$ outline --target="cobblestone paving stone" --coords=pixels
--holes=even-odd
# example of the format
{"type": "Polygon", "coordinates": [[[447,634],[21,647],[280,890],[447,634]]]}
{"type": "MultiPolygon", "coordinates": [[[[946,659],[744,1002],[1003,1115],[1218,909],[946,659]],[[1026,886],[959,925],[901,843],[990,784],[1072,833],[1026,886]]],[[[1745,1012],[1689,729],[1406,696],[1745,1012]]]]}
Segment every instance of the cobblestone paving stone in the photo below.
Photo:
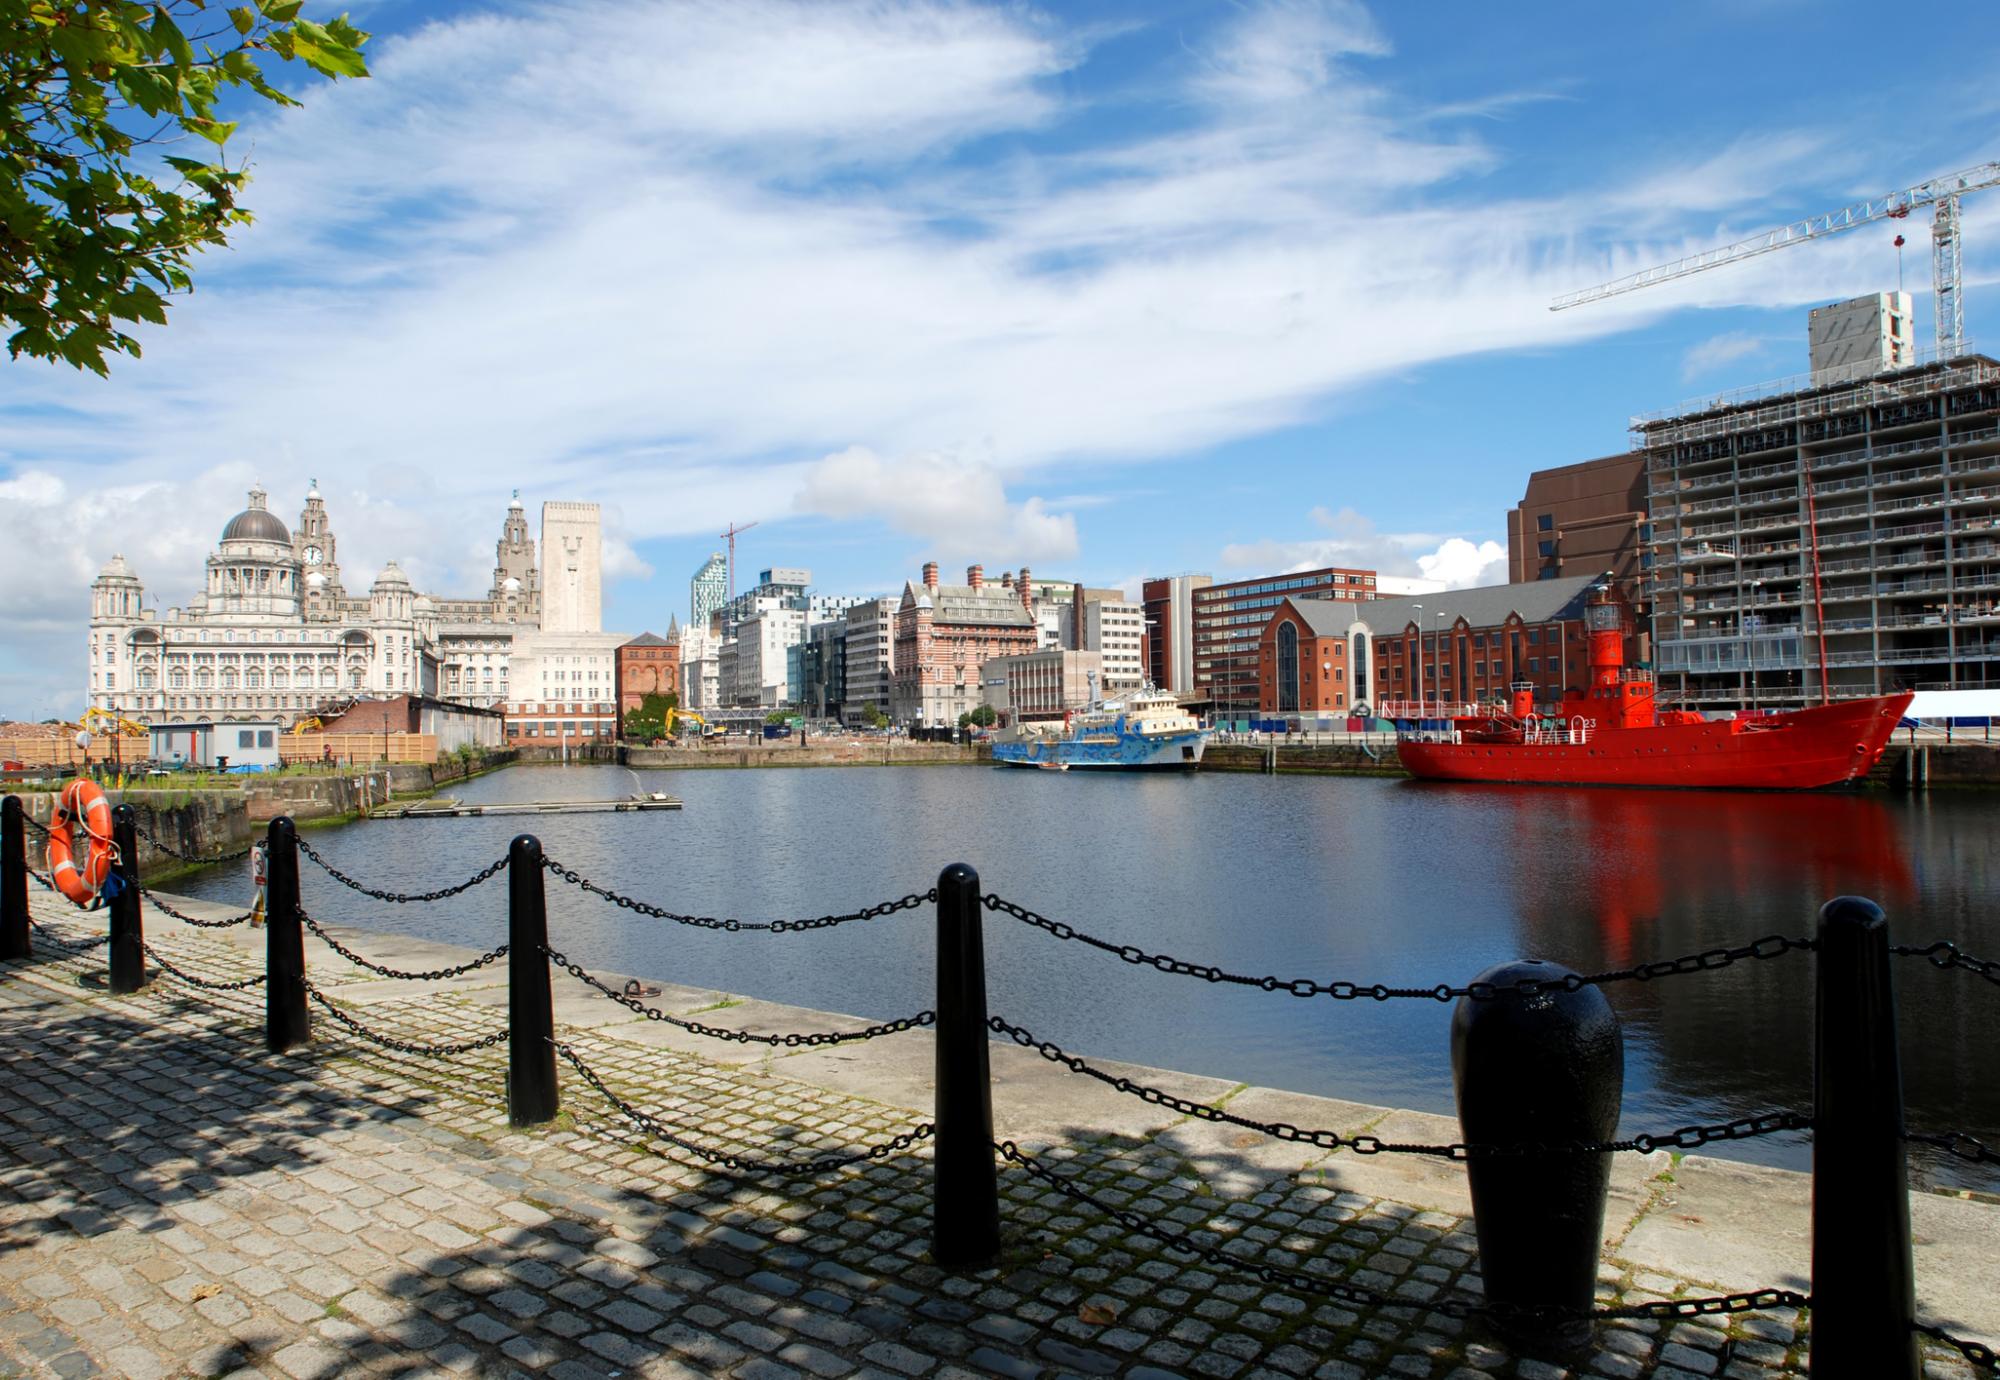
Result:
{"type": "MultiPolygon", "coordinates": [[[[730,1177],[651,1146],[567,1070],[563,1119],[529,1133],[505,1124],[505,1046],[445,1062],[409,1057],[363,1041],[315,1011],[314,1045],[280,1058],[262,1049],[262,992],[198,992],[163,975],[129,998],[107,994],[101,952],[0,965],[7,1075],[0,1083],[0,1375],[284,1378],[355,1376],[741,1377],[752,1380],[858,1377],[1211,1377],[1218,1379],[1609,1380],[1804,1376],[1805,1320],[1788,1310],[1699,1320],[1602,1322],[1580,1353],[1532,1356],[1426,1305],[1479,1290],[1470,1221],[1332,1189],[1303,1172],[1246,1197],[1218,1198],[1170,1148],[1120,1137],[1024,1145],[1119,1209],[1141,1211],[1246,1260],[1393,1291],[1408,1304],[1363,1311],[1184,1260],[1003,1164],[1003,1259],[992,1269],[950,1275],[928,1263],[929,1165],[925,1149],[806,1180],[730,1177]]],[[[911,1113],[791,1081],[764,1067],[728,1068],[619,1039],[615,1029],[559,1032],[620,1093],[699,1143],[764,1159],[854,1149],[910,1129],[911,1113]]],[[[410,1043],[456,1041],[491,1028],[500,1010],[435,993],[369,1004],[366,1022],[410,1043]]],[[[246,955],[210,934],[150,921],[152,943],[193,976],[222,981],[251,973],[246,955]]],[[[1599,1299],[1629,1302],[1689,1292],[1686,1282],[1604,1265],[1599,1299]]],[[[331,996],[368,976],[315,950],[312,977],[331,996]]],[[[1927,1375],[1972,1376],[1954,1352],[1930,1349],[1927,1375]]]]}

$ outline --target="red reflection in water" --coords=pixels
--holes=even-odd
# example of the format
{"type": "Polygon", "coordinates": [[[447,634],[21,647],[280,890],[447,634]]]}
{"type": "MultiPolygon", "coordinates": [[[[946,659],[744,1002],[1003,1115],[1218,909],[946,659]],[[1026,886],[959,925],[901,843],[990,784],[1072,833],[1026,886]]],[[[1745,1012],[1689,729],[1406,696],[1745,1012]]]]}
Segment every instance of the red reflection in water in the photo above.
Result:
{"type": "Polygon", "coordinates": [[[1810,933],[1812,910],[1835,895],[1860,893],[1891,909],[1916,895],[1915,879],[1891,813],[1882,802],[1867,795],[1523,788],[1501,788],[1520,825],[1524,896],[1571,895],[1579,911],[1597,919],[1606,958],[1614,967],[1654,957],[1649,933],[1671,897],[1677,909],[1689,901],[1763,892],[1777,879],[1801,886],[1813,908],[1802,912],[1796,934],[1810,933]],[[1646,937],[1634,944],[1635,927],[1646,937]]]}

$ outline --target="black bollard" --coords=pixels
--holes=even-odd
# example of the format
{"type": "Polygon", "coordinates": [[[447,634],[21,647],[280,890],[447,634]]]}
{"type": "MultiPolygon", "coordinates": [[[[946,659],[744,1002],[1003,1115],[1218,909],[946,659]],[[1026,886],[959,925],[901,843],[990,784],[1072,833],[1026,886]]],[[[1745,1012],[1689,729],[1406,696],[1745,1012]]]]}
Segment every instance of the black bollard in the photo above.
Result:
{"type": "Polygon", "coordinates": [[[509,861],[509,1071],[507,1089],[510,1124],[519,1128],[553,1121],[560,1108],[553,1032],[542,849],[537,838],[522,834],[511,843],[509,861]]]}
{"type": "MultiPolygon", "coordinates": [[[[1519,959],[1487,969],[1474,980],[1500,990],[1490,999],[1460,998],[1452,1023],[1452,1061],[1463,1140],[1470,1145],[1605,1142],[1615,1135],[1622,1102],[1623,1052],[1620,1025],[1603,993],[1594,986],[1568,992],[1552,986],[1531,996],[1512,990],[1522,979],[1557,984],[1572,974],[1557,963],[1519,959]]],[[[1485,1294],[1500,1330],[1525,1341],[1570,1347],[1588,1340],[1600,1253],[1612,1152],[1471,1155],[1467,1165],[1485,1294]],[[1557,1309],[1576,1315],[1568,1320],[1506,1309],[1557,1309]]]]}
{"type": "Polygon", "coordinates": [[[32,958],[28,903],[28,876],[25,835],[25,807],[20,797],[8,795],[0,803],[0,961],[32,958]]]}
{"type": "Polygon", "coordinates": [[[991,1102],[987,1018],[979,880],[971,866],[957,863],[943,870],[938,881],[937,990],[935,1042],[935,1172],[932,1248],[933,1263],[950,1267],[991,1260],[999,1251],[999,1213],[991,1102]]]}
{"type": "Polygon", "coordinates": [[[1862,897],[1839,897],[1822,907],[1818,924],[1813,1159],[1811,1375],[1818,1378],[1866,1376],[1873,1380],[1915,1380],[1922,1373],[1917,1336],[1911,1331],[1915,1310],[1904,1113],[1887,921],[1879,907],[1862,897]]]}
{"type": "Polygon", "coordinates": [[[266,1043],[268,1051],[279,1054],[311,1040],[310,1019],[307,1004],[296,829],[290,817],[275,817],[268,827],[266,871],[267,999],[266,1043]]]}
{"type": "Polygon", "coordinates": [[[110,900],[109,990],[116,995],[139,991],[146,981],[140,894],[138,888],[136,812],[128,803],[113,807],[113,838],[116,850],[114,869],[122,883],[110,900]]]}

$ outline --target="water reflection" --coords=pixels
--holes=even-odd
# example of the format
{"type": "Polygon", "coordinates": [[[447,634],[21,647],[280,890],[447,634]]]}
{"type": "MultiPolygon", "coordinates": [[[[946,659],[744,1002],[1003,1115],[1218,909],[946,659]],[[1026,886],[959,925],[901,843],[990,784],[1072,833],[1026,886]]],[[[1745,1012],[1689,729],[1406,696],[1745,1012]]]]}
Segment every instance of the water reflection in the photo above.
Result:
{"type": "MultiPolygon", "coordinates": [[[[602,798],[645,788],[683,795],[685,813],[363,823],[311,836],[336,865],[386,886],[419,890],[475,871],[526,827],[553,856],[606,884],[680,911],[759,918],[824,914],[927,888],[946,862],[970,861],[992,891],[1118,942],[1243,972],[1414,986],[1461,982],[1502,959],[1538,955],[1588,973],[1775,935],[1810,935],[1822,901],[1847,892],[1879,900],[1903,943],[1949,937],[1982,956],[2000,955],[2000,816],[1984,796],[1789,795],[1475,787],[1331,778],[1085,776],[965,769],[630,772],[618,767],[509,770],[459,789],[467,799],[602,798]]],[[[993,1008],[1044,1037],[1088,1053],[1376,1103],[1450,1112],[1449,1006],[1419,1001],[1335,1003],[1171,978],[993,916],[987,930],[993,1008]]],[[[1810,1104],[1812,958],[1796,955],[1607,989],[1627,1026],[1627,1132],[1810,1104]]],[[[881,1019],[932,1004],[927,913],[791,937],[724,936],[646,920],[552,885],[552,927],[561,946],[587,964],[881,1019]]],[[[1912,1125],[2000,1138],[2000,992],[1971,976],[1906,960],[1898,964],[1912,1125]]],[[[504,884],[425,908],[387,908],[339,894],[308,868],[307,901],[318,915],[485,947],[504,929],[504,884]]],[[[1802,1165],[1805,1141],[1747,1145],[1754,1157],[1802,1165]]],[[[244,883],[235,871],[189,888],[234,898],[244,883]]]]}

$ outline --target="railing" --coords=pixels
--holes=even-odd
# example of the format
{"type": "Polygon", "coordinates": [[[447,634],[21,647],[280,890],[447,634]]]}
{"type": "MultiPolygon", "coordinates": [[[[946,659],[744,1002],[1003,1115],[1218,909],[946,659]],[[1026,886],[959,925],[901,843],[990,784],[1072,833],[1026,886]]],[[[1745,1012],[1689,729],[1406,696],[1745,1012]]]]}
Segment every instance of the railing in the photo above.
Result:
{"type": "MultiPolygon", "coordinates": [[[[1080,1076],[1190,1117],[1357,1155],[1400,1154],[1464,1162],[1471,1183],[1482,1290],[1423,1299],[1421,1307],[1450,1320],[1477,1319],[1532,1338],[1573,1341],[1599,1319],[1669,1320],[1776,1309],[1812,1309],[1811,1374],[1917,1380],[1920,1336],[1938,1340],[1982,1368],[2000,1366],[1994,1350],[1918,1320],[1908,1198],[1908,1145],[1923,1144],[1977,1166],[2000,1164],[2000,1155],[1964,1131],[1908,1132],[1904,1123],[1892,959],[1911,957],[2000,986],[2000,961],[1975,958],[1948,942],[1892,947],[1886,917],[1872,902],[1847,896],[1822,907],[1815,937],[1776,936],[1586,975],[1537,959],[1499,964],[1463,983],[1408,987],[1316,976],[1239,973],[1091,934],[984,890],[970,866],[945,867],[933,889],[846,913],[765,922],[679,913],[610,889],[547,857],[531,835],[463,882],[416,895],[376,888],[339,870],[280,817],[269,825],[265,971],[219,982],[187,972],[144,939],[142,908],[192,921],[137,883],[137,814],[127,805],[113,811],[119,863],[106,936],[67,940],[30,914],[27,864],[25,807],[11,796],[0,810],[0,960],[31,961],[36,938],[74,957],[108,945],[108,990],[126,996],[146,987],[146,959],[172,981],[206,991],[265,989],[265,1047],[277,1055],[312,1043],[315,1007],[350,1036],[417,1058],[452,1060],[506,1045],[508,1118],[517,1128],[547,1124],[559,1115],[564,1067],[639,1133],[634,1149],[662,1155],[661,1144],[739,1177],[802,1178],[931,1150],[932,1263],[949,1272],[986,1267],[1002,1250],[999,1164],[1014,1166],[1051,1192],[1172,1252],[1294,1294],[1371,1308],[1409,1308],[1411,1300],[1360,1282],[1330,1256],[1298,1268],[1248,1261],[1181,1226],[1100,1198],[1050,1161],[993,1136],[988,1037],[1003,1037],[1080,1076]],[[1253,1118],[1112,1073],[987,1009],[982,911],[1152,974],[1348,1006],[1404,1000],[1456,1003],[1451,1039],[1463,1140],[1408,1144],[1253,1118]],[[923,1027],[935,1029],[934,1117],[872,1144],[809,1157],[719,1149],[618,1092],[553,1024],[553,972],[643,1018],[720,1040],[796,1048],[858,1043],[923,1027]],[[549,878],[641,917],[732,934],[801,935],[935,907],[936,1006],[859,1030],[774,1034],[713,1026],[671,1015],[573,961],[550,943],[545,884],[549,878]],[[1595,1291],[1612,1154],[1679,1150],[1794,1131],[1814,1135],[1811,1294],[1780,1287],[1598,1307],[1595,1291]],[[1624,1071],[1618,1022],[1603,989],[1779,960],[1796,952],[1816,955],[1815,1110],[1783,1110],[1614,1139],[1624,1071]],[[466,962],[422,973],[390,968],[339,942],[301,903],[302,859],[338,885],[391,904],[424,904],[508,876],[507,940],[466,962]],[[308,932],[348,962],[389,980],[440,981],[507,959],[507,1024],[461,1041],[419,1045],[374,1029],[312,982],[304,954],[308,932]],[[1566,1069],[1561,1094],[1543,1076],[1552,1066],[1566,1069]]],[[[196,923],[227,928],[248,915],[196,923]]]]}

